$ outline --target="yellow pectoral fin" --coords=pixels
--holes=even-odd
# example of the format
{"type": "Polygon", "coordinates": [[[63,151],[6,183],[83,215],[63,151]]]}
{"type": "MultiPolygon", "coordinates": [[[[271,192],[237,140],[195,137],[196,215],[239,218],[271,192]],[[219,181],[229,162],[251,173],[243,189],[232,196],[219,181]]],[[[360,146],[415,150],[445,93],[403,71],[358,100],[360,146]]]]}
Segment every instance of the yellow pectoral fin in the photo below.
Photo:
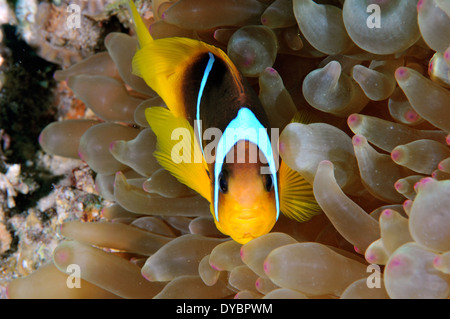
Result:
{"type": "Polygon", "coordinates": [[[320,118],[311,112],[307,110],[300,110],[302,111],[297,111],[293,118],[292,117],[291,123],[295,123],[308,124],[318,122],[320,122],[320,118]]]}
{"type": "Polygon", "coordinates": [[[145,110],[146,118],[157,137],[157,148],[154,155],[162,167],[166,169],[182,183],[196,191],[206,199],[211,202],[210,180],[207,173],[208,169],[199,146],[194,137],[194,132],[192,127],[186,119],[174,116],[168,109],[161,107],[152,107],[145,110]]]}
{"type": "Polygon", "coordinates": [[[306,221],[315,215],[319,214],[321,210],[314,197],[312,184],[310,184],[296,171],[287,166],[284,162],[281,162],[279,171],[280,183],[280,211],[286,216],[292,219],[302,222],[306,221]]]}

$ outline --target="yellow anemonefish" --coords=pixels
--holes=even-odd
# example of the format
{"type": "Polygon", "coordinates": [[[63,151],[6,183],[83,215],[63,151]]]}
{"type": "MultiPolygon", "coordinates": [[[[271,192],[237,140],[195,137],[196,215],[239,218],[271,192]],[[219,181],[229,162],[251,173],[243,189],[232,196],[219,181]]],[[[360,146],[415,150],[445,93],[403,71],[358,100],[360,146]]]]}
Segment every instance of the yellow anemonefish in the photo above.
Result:
{"type": "Polygon", "coordinates": [[[139,45],[133,60],[133,72],[143,78],[147,84],[161,96],[168,108],[152,107],[146,110],[146,118],[158,139],[157,150],[154,154],[162,166],[169,171],[181,182],[195,190],[210,202],[211,212],[218,229],[240,243],[245,243],[270,231],[278,218],[280,211],[287,216],[303,222],[321,211],[312,194],[312,187],[296,172],[282,162],[278,166],[278,154],[274,152],[268,132],[270,128],[269,122],[257,95],[229,58],[221,49],[197,40],[186,38],[169,38],[154,40],[139,15],[134,4],[130,1],[131,10],[137,33],[139,45]],[[213,150],[204,137],[212,127],[221,133],[213,145],[213,150]],[[183,153],[184,161],[179,160],[181,148],[183,153]],[[179,136],[188,136],[179,142],[179,136]]]}

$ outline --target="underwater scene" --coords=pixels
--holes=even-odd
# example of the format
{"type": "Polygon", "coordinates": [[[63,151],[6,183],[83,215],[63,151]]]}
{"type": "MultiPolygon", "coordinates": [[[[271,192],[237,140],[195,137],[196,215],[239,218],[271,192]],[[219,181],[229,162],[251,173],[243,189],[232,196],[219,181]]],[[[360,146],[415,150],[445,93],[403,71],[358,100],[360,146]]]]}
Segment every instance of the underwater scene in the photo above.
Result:
{"type": "MultiPolygon", "coordinates": [[[[450,299],[450,0],[0,0],[0,299],[450,299]]],[[[196,310],[182,308],[180,314],[196,310]]]]}

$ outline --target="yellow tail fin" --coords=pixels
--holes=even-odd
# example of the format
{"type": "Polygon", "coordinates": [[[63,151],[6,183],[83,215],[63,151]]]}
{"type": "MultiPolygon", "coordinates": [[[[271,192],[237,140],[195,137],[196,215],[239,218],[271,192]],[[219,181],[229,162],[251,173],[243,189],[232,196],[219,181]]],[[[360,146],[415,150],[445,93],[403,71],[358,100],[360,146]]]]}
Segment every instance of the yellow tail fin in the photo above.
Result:
{"type": "Polygon", "coordinates": [[[152,107],[145,110],[146,118],[157,137],[157,149],[154,153],[154,155],[162,167],[166,169],[182,183],[196,191],[206,199],[211,202],[211,191],[210,180],[207,173],[208,169],[206,163],[203,158],[202,153],[198,144],[194,138],[194,130],[186,119],[174,116],[170,111],[162,107],[152,107]]]}

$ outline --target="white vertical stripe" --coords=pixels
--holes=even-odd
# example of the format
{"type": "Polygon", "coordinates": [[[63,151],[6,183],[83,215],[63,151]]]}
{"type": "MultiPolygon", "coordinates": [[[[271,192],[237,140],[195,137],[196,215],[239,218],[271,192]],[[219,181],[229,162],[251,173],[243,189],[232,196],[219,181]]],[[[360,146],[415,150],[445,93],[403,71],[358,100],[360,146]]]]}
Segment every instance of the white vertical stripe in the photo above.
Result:
{"type": "Polygon", "coordinates": [[[201,100],[206,83],[210,72],[212,68],[213,64],[215,60],[214,55],[210,52],[208,52],[209,56],[209,59],[203,75],[201,83],[197,100],[197,110],[196,114],[197,124],[198,136],[200,147],[202,151],[203,156],[205,154],[204,153],[202,141],[201,126],[200,115],[200,108],[201,100]]]}
{"type": "Polygon", "coordinates": [[[216,152],[214,172],[214,211],[217,222],[219,221],[218,210],[218,201],[219,183],[218,178],[223,166],[225,156],[236,143],[240,140],[247,140],[257,145],[258,148],[262,151],[268,162],[273,179],[277,213],[276,220],[278,219],[280,206],[278,192],[278,186],[276,172],[277,168],[275,162],[271,143],[266,130],[255,116],[252,111],[247,108],[243,107],[238,112],[237,116],[228,125],[217,146],[216,152]],[[256,134],[248,134],[240,136],[235,132],[245,133],[248,129],[252,129],[256,131],[256,134]]]}

